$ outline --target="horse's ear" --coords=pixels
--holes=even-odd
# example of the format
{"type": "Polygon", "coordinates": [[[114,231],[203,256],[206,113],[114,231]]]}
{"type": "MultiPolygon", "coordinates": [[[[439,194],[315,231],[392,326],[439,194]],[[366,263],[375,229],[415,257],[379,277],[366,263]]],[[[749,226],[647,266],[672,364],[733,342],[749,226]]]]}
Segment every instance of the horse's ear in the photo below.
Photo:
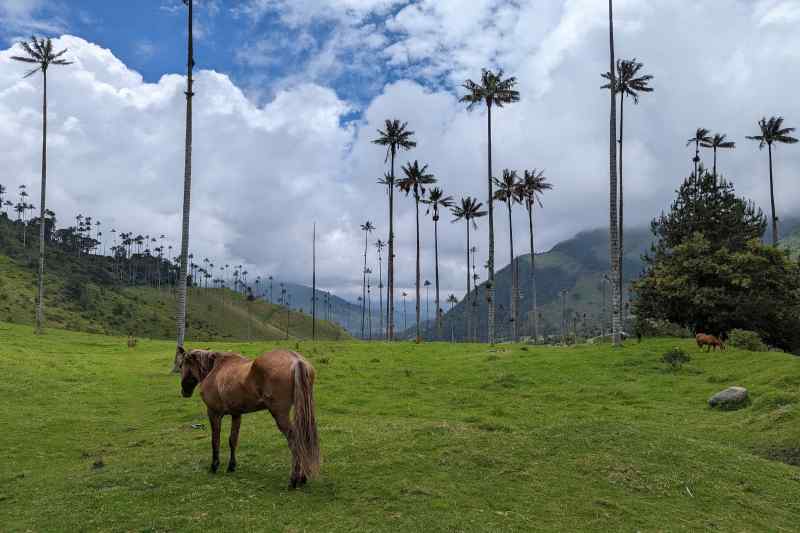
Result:
{"type": "Polygon", "coordinates": [[[178,346],[176,352],[181,355],[185,355],[186,352],[182,346],[178,346]]]}

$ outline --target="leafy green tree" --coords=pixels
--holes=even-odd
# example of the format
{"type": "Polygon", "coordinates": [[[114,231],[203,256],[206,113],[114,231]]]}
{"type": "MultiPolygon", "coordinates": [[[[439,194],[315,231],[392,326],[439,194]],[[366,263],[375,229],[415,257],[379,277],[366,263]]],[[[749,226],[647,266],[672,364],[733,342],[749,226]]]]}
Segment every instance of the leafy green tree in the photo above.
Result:
{"type": "Polygon", "coordinates": [[[508,214],[510,251],[510,261],[512,284],[510,302],[510,315],[512,342],[515,342],[517,338],[517,313],[518,291],[518,281],[517,277],[518,270],[515,259],[513,241],[512,205],[518,200],[517,193],[520,181],[516,170],[503,169],[502,179],[493,178],[494,184],[496,188],[493,199],[502,202],[506,203],[508,214]]]}
{"type": "Polygon", "coordinates": [[[535,253],[535,245],[534,241],[535,233],[535,220],[534,215],[536,203],[542,208],[541,197],[543,193],[553,188],[544,175],[544,171],[531,170],[525,170],[522,178],[517,187],[516,193],[518,198],[525,206],[528,214],[529,222],[529,228],[531,263],[531,283],[532,307],[534,330],[534,336],[535,342],[538,342],[539,336],[539,327],[536,280],[535,253]]]}
{"type": "Polygon", "coordinates": [[[507,104],[518,102],[520,98],[519,92],[515,89],[517,82],[515,77],[504,78],[502,69],[496,73],[483,68],[480,82],[477,83],[469,79],[464,82],[463,87],[467,92],[459,101],[467,103],[468,110],[485,103],[487,110],[488,173],[488,198],[489,230],[489,256],[488,263],[489,277],[487,285],[488,299],[488,338],[490,345],[495,343],[495,277],[493,195],[492,146],[492,107],[501,108],[507,104]]]}
{"type": "MultiPolygon", "coordinates": [[[[68,50],[54,51],[51,39],[37,39],[34,35],[30,43],[21,41],[20,45],[25,53],[25,56],[12,56],[13,60],[35,65],[33,69],[26,73],[25,77],[30,77],[38,72],[42,73],[43,83],[42,118],[43,122],[42,135],[41,188],[40,203],[40,220],[44,220],[46,211],[47,153],[47,75],[49,67],[53,65],[65,66],[73,63],[63,58],[68,50]]],[[[36,320],[36,331],[38,335],[44,332],[44,275],[45,253],[45,224],[40,224],[39,263],[36,320]]]]}
{"type": "Polygon", "coordinates": [[[466,257],[467,287],[464,301],[467,305],[467,319],[465,339],[470,339],[472,315],[472,306],[470,302],[471,289],[470,284],[470,225],[477,231],[477,224],[476,220],[487,215],[487,211],[482,210],[483,205],[474,198],[468,196],[461,198],[460,205],[457,205],[451,209],[454,218],[452,222],[457,222],[463,220],[466,222],[466,257]]]}
{"type": "Polygon", "coordinates": [[[430,206],[428,212],[432,214],[434,225],[435,261],[435,296],[436,318],[437,335],[441,338],[442,318],[443,312],[440,301],[440,289],[438,243],[438,222],[440,219],[440,209],[450,209],[454,204],[454,200],[452,196],[445,196],[443,190],[437,187],[429,189],[428,197],[424,202],[430,206]]]}
{"type": "Polygon", "coordinates": [[[735,149],[735,142],[726,140],[727,135],[723,134],[717,133],[711,138],[710,142],[706,142],[701,145],[704,147],[713,149],[713,174],[717,175],[717,151],[720,149],[735,149]]]}
{"type": "Polygon", "coordinates": [[[387,150],[386,159],[390,161],[390,172],[379,182],[387,186],[389,199],[389,227],[387,273],[387,332],[388,340],[394,340],[395,327],[394,294],[394,266],[395,256],[394,249],[395,245],[394,226],[394,190],[396,178],[395,171],[395,161],[398,151],[409,150],[416,146],[416,142],[412,139],[414,132],[407,129],[407,122],[401,122],[396,119],[386,119],[384,130],[378,130],[379,137],[371,142],[381,146],[385,146],[387,150]]]}
{"type": "Polygon", "coordinates": [[[664,320],[704,333],[723,334],[735,328],[756,331],[770,344],[788,350],[800,350],[800,266],[782,251],[762,244],[761,239],[766,227],[765,215],[749,201],[736,196],[733,185],[700,168],[700,177],[693,175],[685,180],[669,212],[656,218],[651,225],[656,241],[652,250],[645,258],[646,271],[635,285],[637,321],[641,322],[649,319],[664,320]]]}
{"type": "Polygon", "coordinates": [[[702,233],[715,247],[724,247],[734,250],[742,249],[748,241],[761,238],[766,228],[765,215],[752,202],[736,196],[735,190],[732,184],[706,171],[700,166],[698,175],[688,176],[680,187],[668,213],[663,213],[651,222],[651,230],[656,238],[652,254],[645,259],[649,261],[656,260],[697,233],[702,233]]]}
{"type": "Polygon", "coordinates": [[[738,250],[717,246],[699,231],[651,264],[646,273],[635,285],[637,319],[662,319],[690,328],[694,331],[715,334],[724,334],[735,328],[755,331],[770,345],[794,352],[800,349],[800,266],[779,249],[761,244],[759,240],[751,240],[738,250]]]}
{"type": "Polygon", "coordinates": [[[421,306],[421,289],[420,282],[421,278],[420,257],[420,228],[419,209],[420,203],[424,198],[427,186],[436,183],[436,178],[427,172],[428,166],[424,164],[421,168],[417,160],[412,163],[408,163],[402,169],[406,177],[397,182],[397,187],[408,196],[413,193],[416,207],[416,322],[416,343],[421,343],[421,322],[420,318],[421,306]]]}
{"type": "Polygon", "coordinates": [[[763,118],[759,121],[760,135],[752,136],[748,136],[747,139],[759,141],[759,148],[762,149],[766,146],[768,147],[769,155],[770,187],[772,218],[772,235],[773,245],[777,246],[779,241],[778,226],[778,218],[776,212],[774,191],[773,168],[773,144],[793,144],[798,142],[798,139],[789,135],[794,132],[796,128],[787,128],[783,127],[783,117],[773,117],[768,120],[763,118]]]}

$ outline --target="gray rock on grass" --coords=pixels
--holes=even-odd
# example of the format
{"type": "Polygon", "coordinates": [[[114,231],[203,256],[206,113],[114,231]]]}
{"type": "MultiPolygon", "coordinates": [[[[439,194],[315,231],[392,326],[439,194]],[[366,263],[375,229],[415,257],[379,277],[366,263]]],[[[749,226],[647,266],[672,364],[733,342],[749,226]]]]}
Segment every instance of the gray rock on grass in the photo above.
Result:
{"type": "Polygon", "coordinates": [[[721,409],[728,410],[737,409],[746,405],[747,405],[749,398],[748,390],[743,387],[735,386],[724,390],[712,396],[708,402],[710,407],[714,408],[717,407],[721,409]]]}

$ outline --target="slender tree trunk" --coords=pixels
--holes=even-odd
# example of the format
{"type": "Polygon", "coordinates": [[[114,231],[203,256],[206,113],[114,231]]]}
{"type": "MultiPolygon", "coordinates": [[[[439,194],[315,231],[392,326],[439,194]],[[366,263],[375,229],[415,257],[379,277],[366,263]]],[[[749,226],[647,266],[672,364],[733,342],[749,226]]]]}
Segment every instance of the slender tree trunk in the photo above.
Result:
{"type": "Polygon", "coordinates": [[[772,236],[773,246],[777,246],[779,241],[778,224],[778,219],[776,213],[774,190],[773,171],[772,144],[768,142],[769,158],[770,182],[771,208],[772,212],[772,236]]]}
{"type": "Polygon", "coordinates": [[[362,306],[361,329],[361,339],[365,338],[365,323],[366,315],[365,317],[366,307],[366,281],[367,259],[368,235],[368,231],[365,231],[365,240],[364,263],[363,273],[362,290],[362,306]]]}
{"type": "Polygon", "coordinates": [[[698,176],[698,167],[700,158],[699,157],[699,140],[696,139],[696,152],[694,160],[694,172],[695,176],[698,176]]]}
{"type": "Polygon", "coordinates": [[[494,233],[493,200],[492,173],[492,145],[491,112],[491,106],[489,104],[487,118],[488,148],[488,195],[489,237],[488,278],[487,291],[488,315],[488,341],[491,346],[495,344],[495,296],[494,233]]]}
{"type": "Polygon", "coordinates": [[[314,223],[312,243],[312,340],[316,341],[316,224],[314,223]]]}
{"type": "Polygon", "coordinates": [[[382,271],[382,259],[379,254],[379,302],[380,336],[385,338],[386,332],[384,328],[383,303],[383,294],[382,271]]]}
{"type": "Polygon", "coordinates": [[[442,318],[440,310],[440,282],[439,275],[438,252],[438,213],[434,220],[435,251],[435,307],[437,331],[437,338],[441,339],[442,333],[442,318]]]}
{"type": "MultiPolygon", "coordinates": [[[[619,300],[618,305],[621,313],[623,308],[624,294],[623,269],[624,253],[624,201],[623,178],[623,149],[624,127],[624,95],[620,94],[620,120],[619,143],[619,174],[618,178],[619,190],[619,210],[618,214],[619,222],[619,270],[617,282],[618,284],[618,296],[619,300]]],[[[624,317],[621,317],[621,323],[624,324],[624,317]]]]}
{"type": "Polygon", "coordinates": [[[472,305],[470,297],[471,293],[471,287],[470,280],[471,276],[470,269],[470,227],[469,229],[470,220],[466,219],[467,233],[467,246],[466,250],[467,264],[467,290],[465,298],[466,312],[467,316],[465,336],[465,341],[469,342],[471,337],[472,325],[472,305]]]}
{"type": "Polygon", "coordinates": [[[421,298],[420,281],[421,277],[420,258],[420,240],[419,207],[419,196],[415,193],[416,213],[416,343],[421,344],[421,329],[420,325],[421,307],[421,298]]]}
{"type": "Polygon", "coordinates": [[[393,198],[394,194],[395,152],[392,147],[390,152],[391,162],[391,166],[390,170],[392,183],[389,188],[389,233],[388,252],[387,291],[387,339],[392,342],[395,336],[394,309],[394,262],[395,258],[394,249],[394,205],[393,198]]]}
{"type": "Polygon", "coordinates": [[[46,223],[45,219],[46,205],[47,151],[47,70],[43,68],[43,132],[42,155],[41,196],[40,194],[40,233],[38,287],[38,299],[36,313],[36,333],[41,335],[44,331],[44,275],[45,253],[45,233],[46,223]]]}
{"type": "Polygon", "coordinates": [[[717,148],[715,145],[713,148],[713,173],[716,178],[717,175],[717,148]]]}
{"type": "Polygon", "coordinates": [[[534,213],[535,200],[532,200],[528,206],[529,221],[530,249],[531,253],[531,284],[532,304],[534,331],[534,342],[538,343],[539,337],[537,299],[535,264],[534,230],[533,212],[534,213]]]}
{"type": "MultiPolygon", "coordinates": [[[[616,280],[619,276],[619,248],[618,233],[619,229],[617,211],[618,206],[617,193],[618,188],[617,177],[617,146],[616,123],[616,95],[613,89],[616,82],[613,25],[613,0],[609,0],[609,31],[610,53],[610,69],[613,79],[610,92],[610,134],[609,138],[610,144],[609,148],[610,152],[610,214],[610,259],[612,279],[616,280]]],[[[620,313],[617,283],[612,282],[612,330],[614,346],[620,346],[620,313]]]]}
{"type": "MultiPolygon", "coordinates": [[[[183,208],[180,271],[178,283],[177,306],[177,346],[183,348],[185,339],[187,295],[187,267],[189,243],[190,204],[191,196],[192,160],[192,99],[194,95],[193,90],[193,69],[194,65],[193,50],[193,2],[189,1],[188,6],[188,54],[187,71],[186,116],[185,164],[183,208]]],[[[178,373],[181,363],[177,351],[173,367],[173,372],[178,373]]]]}
{"type": "Polygon", "coordinates": [[[513,230],[512,215],[511,198],[509,197],[507,201],[510,247],[510,263],[512,279],[512,286],[510,302],[511,341],[515,342],[517,337],[516,310],[517,278],[515,268],[515,260],[513,242],[513,230]]]}

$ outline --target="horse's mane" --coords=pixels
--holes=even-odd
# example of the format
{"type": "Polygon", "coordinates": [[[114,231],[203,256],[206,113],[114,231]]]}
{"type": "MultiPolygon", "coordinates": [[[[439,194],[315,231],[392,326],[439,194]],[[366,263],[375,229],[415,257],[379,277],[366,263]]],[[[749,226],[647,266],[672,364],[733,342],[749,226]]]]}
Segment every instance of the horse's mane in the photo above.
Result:
{"type": "Polygon", "coordinates": [[[200,380],[203,380],[212,370],[218,357],[223,354],[206,350],[192,350],[189,355],[193,357],[197,360],[200,373],[200,380]]]}

